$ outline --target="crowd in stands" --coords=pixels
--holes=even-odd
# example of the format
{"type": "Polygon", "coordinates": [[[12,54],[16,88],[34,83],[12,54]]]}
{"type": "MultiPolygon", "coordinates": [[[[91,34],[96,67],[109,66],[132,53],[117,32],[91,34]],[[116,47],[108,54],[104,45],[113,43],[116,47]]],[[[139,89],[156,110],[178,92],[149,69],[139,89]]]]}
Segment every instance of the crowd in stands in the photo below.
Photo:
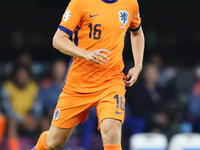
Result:
{"type": "MultiPolygon", "coordinates": [[[[200,67],[197,66],[192,69],[175,65],[168,66],[164,64],[162,57],[158,54],[154,54],[149,60],[145,62],[143,70],[137,82],[131,88],[127,88],[126,99],[126,110],[125,121],[123,127],[123,138],[122,145],[125,150],[128,148],[129,137],[134,134],[147,132],[164,133],[170,139],[174,134],[184,132],[200,132],[200,67]]],[[[31,53],[24,52],[13,62],[4,65],[4,68],[0,66],[5,76],[0,76],[1,85],[0,92],[0,150],[27,150],[34,146],[36,140],[41,132],[48,130],[59,95],[62,90],[62,86],[68,66],[66,61],[62,59],[57,59],[53,61],[45,62],[34,62],[31,57],[31,53]]],[[[95,108],[92,108],[85,123],[78,126],[72,135],[72,137],[63,149],[92,150],[102,149],[102,144],[100,139],[100,135],[97,131],[97,120],[95,108]]]]}

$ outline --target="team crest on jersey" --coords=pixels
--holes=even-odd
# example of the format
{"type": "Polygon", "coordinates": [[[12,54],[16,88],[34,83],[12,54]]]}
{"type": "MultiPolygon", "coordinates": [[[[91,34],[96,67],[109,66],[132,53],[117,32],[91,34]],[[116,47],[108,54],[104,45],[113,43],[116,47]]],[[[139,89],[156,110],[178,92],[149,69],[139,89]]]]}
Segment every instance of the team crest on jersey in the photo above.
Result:
{"type": "Polygon", "coordinates": [[[71,11],[69,10],[67,10],[64,15],[64,21],[68,21],[71,15],[71,11]]]}
{"type": "Polygon", "coordinates": [[[60,110],[58,109],[56,109],[54,116],[54,120],[57,120],[59,118],[60,110]]]}
{"type": "Polygon", "coordinates": [[[119,18],[120,22],[124,25],[126,25],[128,22],[129,13],[127,11],[123,10],[122,9],[119,13],[119,18]]]}

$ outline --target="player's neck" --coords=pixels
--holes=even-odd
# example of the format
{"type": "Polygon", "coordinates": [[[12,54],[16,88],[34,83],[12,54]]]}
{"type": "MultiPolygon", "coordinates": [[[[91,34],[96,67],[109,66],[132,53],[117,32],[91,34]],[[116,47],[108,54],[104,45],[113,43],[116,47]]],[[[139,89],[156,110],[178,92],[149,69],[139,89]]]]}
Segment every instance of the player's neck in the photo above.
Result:
{"type": "Polygon", "coordinates": [[[111,4],[117,2],[119,0],[102,0],[103,2],[111,4]]]}

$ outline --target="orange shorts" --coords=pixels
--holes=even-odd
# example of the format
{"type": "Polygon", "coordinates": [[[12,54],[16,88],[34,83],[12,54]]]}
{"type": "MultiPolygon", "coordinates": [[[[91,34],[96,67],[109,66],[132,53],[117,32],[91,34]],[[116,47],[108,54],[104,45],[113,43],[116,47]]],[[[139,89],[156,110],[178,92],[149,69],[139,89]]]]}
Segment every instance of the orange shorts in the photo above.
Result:
{"type": "Polygon", "coordinates": [[[73,127],[77,125],[81,122],[82,123],[84,123],[87,118],[90,109],[94,106],[96,107],[96,111],[98,119],[98,129],[100,129],[100,122],[105,119],[107,118],[111,118],[119,120],[123,123],[124,119],[125,109],[125,86],[121,85],[116,85],[116,86],[105,89],[97,92],[91,93],[87,93],[67,92],[63,91],[60,96],[56,107],[54,113],[54,115],[52,120],[52,124],[57,127],[62,128],[69,128],[73,127]]]}

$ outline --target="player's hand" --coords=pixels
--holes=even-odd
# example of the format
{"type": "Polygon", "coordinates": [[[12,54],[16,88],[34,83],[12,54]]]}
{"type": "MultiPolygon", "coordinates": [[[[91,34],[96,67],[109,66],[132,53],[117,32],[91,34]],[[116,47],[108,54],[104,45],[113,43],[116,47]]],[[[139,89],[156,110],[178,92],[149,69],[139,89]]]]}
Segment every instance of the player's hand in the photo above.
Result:
{"type": "Polygon", "coordinates": [[[101,62],[106,63],[108,63],[106,62],[110,59],[108,57],[103,54],[104,53],[110,54],[110,52],[108,50],[104,49],[98,49],[91,51],[87,51],[86,56],[85,54],[85,59],[89,61],[93,61],[95,63],[101,65],[101,62]]]}
{"type": "Polygon", "coordinates": [[[140,73],[142,69],[141,67],[133,67],[135,68],[131,68],[126,76],[126,80],[124,80],[125,84],[127,87],[131,87],[137,80],[140,73]]]}

